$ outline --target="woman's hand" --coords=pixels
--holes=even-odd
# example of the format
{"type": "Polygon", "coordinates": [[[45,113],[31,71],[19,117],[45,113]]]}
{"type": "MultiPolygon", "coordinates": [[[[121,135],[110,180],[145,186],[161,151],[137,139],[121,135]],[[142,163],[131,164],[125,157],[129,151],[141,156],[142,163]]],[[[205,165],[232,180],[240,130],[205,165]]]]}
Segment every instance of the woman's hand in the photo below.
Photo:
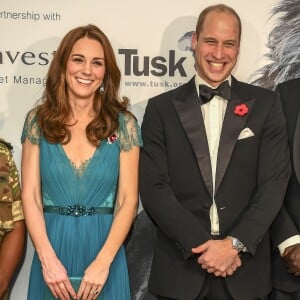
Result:
{"type": "Polygon", "coordinates": [[[106,259],[99,257],[94,260],[86,270],[79,289],[77,295],[77,299],[88,300],[98,299],[97,298],[101,292],[105,284],[109,274],[110,262],[106,259]]]}
{"type": "Polygon", "coordinates": [[[42,271],[44,279],[47,285],[51,291],[55,298],[60,298],[58,299],[65,300],[76,299],[76,293],[73,288],[67,274],[66,270],[60,261],[57,257],[52,255],[52,256],[47,258],[43,260],[42,265],[42,271]]]}

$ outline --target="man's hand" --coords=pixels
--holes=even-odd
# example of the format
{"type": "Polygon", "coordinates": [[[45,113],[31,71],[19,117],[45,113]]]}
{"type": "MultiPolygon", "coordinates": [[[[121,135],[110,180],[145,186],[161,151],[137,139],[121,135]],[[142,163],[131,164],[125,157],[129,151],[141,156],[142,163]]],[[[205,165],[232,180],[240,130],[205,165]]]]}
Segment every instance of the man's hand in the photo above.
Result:
{"type": "Polygon", "coordinates": [[[210,240],[202,244],[195,248],[192,248],[192,252],[196,254],[200,254],[198,261],[202,268],[207,270],[207,272],[212,273],[216,276],[220,276],[225,277],[234,273],[241,265],[241,261],[237,250],[233,249],[231,240],[227,238],[223,240],[210,240]]]}
{"type": "Polygon", "coordinates": [[[283,259],[287,264],[288,268],[288,272],[295,275],[296,276],[300,276],[300,244],[296,244],[289,247],[287,247],[283,255],[283,259]]]}

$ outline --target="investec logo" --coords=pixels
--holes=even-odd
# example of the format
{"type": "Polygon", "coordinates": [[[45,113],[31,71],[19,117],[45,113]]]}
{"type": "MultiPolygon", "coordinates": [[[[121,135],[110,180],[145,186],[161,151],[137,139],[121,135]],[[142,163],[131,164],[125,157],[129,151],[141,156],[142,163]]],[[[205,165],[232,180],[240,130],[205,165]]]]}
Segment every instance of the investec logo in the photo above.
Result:
{"type": "Polygon", "coordinates": [[[53,56],[55,52],[55,51],[50,53],[46,52],[42,52],[36,53],[32,51],[21,52],[19,51],[13,51],[10,50],[6,51],[0,51],[0,65],[12,64],[13,65],[16,63],[20,63],[29,66],[35,65],[44,66],[48,65],[53,56]]]}
{"type": "MultiPolygon", "coordinates": [[[[124,58],[124,76],[151,76],[161,77],[166,75],[171,76],[179,76],[186,77],[187,75],[185,70],[183,64],[187,57],[176,57],[176,53],[175,50],[169,50],[168,57],[160,56],[151,57],[149,56],[138,56],[138,49],[118,49],[118,54],[124,58]]],[[[0,51],[0,65],[12,64],[12,65],[20,63],[29,66],[37,65],[42,66],[47,66],[50,62],[55,52],[47,52],[43,51],[39,52],[28,51],[24,52],[7,50],[9,51],[0,51]]]]}

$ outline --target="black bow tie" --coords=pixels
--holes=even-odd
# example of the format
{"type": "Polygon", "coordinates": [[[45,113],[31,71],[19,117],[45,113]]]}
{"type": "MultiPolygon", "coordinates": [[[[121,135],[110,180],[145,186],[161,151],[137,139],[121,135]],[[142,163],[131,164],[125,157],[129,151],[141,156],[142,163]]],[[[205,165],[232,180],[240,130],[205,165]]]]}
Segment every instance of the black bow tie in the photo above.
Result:
{"type": "Polygon", "coordinates": [[[227,100],[230,100],[231,92],[230,88],[229,83],[228,81],[225,81],[215,89],[213,89],[205,85],[199,85],[199,96],[202,102],[202,104],[204,104],[208,102],[215,96],[219,96],[227,100]]]}

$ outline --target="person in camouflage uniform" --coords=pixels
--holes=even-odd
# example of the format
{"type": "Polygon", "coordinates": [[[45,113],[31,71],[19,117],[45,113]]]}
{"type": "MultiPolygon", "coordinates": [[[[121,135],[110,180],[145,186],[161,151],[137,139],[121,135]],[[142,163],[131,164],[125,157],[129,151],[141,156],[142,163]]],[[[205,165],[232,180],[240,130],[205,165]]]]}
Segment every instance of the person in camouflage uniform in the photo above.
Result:
{"type": "Polygon", "coordinates": [[[18,173],[13,157],[11,152],[12,148],[10,144],[0,139],[0,300],[8,300],[9,287],[16,270],[23,256],[25,245],[25,226],[21,203],[21,192],[18,173]]]}

